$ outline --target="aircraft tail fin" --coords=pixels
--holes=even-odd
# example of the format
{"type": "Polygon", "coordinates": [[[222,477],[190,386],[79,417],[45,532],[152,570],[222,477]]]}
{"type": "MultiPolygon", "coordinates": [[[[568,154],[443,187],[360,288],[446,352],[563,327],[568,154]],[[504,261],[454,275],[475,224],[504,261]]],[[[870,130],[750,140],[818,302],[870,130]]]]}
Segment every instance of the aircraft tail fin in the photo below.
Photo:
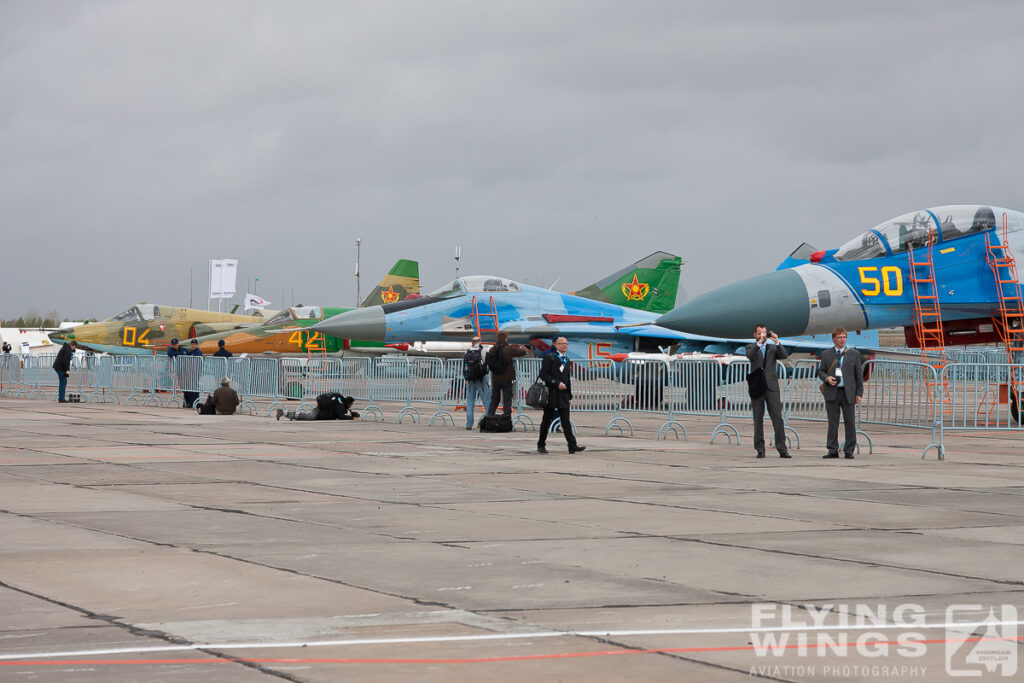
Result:
{"type": "Polygon", "coordinates": [[[656,252],[572,294],[583,297],[656,313],[664,313],[673,309],[676,304],[682,262],[680,257],[664,252],[656,252]]]}
{"type": "Polygon", "coordinates": [[[420,286],[418,261],[399,259],[376,286],[359,305],[363,307],[380,305],[405,299],[412,295],[418,296],[420,292],[420,286]]]}

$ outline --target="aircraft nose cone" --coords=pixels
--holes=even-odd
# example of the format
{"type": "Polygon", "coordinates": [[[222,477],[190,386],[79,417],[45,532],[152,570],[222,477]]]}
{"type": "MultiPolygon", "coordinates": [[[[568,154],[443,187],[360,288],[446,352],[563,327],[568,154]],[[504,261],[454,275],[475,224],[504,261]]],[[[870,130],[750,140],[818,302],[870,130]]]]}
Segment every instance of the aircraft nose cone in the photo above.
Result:
{"type": "Polygon", "coordinates": [[[384,341],[386,329],[386,316],[380,306],[356,309],[339,314],[314,325],[310,329],[322,332],[329,335],[341,338],[369,341],[384,341]]]}
{"type": "Polygon", "coordinates": [[[701,335],[732,338],[752,337],[754,325],[761,322],[781,336],[803,335],[808,325],[810,308],[805,285],[799,275],[791,270],[782,270],[756,276],[715,289],[677,307],[659,318],[657,324],[680,331],[701,335]]]}

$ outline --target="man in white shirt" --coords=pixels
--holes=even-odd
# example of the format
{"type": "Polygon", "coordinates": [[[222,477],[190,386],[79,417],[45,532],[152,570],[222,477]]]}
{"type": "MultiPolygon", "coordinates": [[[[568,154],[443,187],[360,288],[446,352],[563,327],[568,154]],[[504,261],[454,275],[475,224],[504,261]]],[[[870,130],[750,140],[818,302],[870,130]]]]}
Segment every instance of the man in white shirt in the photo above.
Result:
{"type": "Polygon", "coordinates": [[[843,327],[837,327],[832,332],[834,347],[822,352],[817,375],[824,384],[823,391],[828,422],[827,433],[827,453],[823,457],[827,459],[838,458],[838,423],[841,411],[845,430],[844,454],[846,459],[853,459],[856,446],[856,406],[860,401],[863,394],[863,370],[859,352],[846,346],[847,332],[843,327]]]}

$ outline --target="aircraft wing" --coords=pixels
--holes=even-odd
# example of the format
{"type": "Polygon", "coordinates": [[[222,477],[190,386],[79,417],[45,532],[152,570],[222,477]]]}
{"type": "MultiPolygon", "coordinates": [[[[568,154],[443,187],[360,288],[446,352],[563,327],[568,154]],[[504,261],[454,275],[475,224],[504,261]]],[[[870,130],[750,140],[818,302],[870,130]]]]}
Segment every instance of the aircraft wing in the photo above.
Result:
{"type": "MultiPolygon", "coordinates": [[[[79,341],[78,345],[78,349],[98,353],[103,353],[111,355],[125,355],[148,356],[154,355],[154,347],[133,347],[118,345],[111,345],[95,343],[87,343],[79,341]]],[[[155,349],[156,355],[165,355],[166,351],[160,348],[155,349]]]]}

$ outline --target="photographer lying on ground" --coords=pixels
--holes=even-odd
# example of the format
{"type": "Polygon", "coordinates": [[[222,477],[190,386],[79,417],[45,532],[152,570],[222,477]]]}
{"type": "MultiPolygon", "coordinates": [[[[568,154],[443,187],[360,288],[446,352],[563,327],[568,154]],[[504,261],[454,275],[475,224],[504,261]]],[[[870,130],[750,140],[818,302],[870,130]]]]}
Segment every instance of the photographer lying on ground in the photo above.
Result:
{"type": "Polygon", "coordinates": [[[291,411],[286,412],[282,409],[278,409],[276,413],[276,419],[280,420],[283,415],[290,420],[306,421],[311,420],[352,420],[359,417],[359,413],[351,410],[354,398],[350,396],[346,397],[337,392],[320,394],[316,399],[316,406],[310,414],[291,411]]]}

